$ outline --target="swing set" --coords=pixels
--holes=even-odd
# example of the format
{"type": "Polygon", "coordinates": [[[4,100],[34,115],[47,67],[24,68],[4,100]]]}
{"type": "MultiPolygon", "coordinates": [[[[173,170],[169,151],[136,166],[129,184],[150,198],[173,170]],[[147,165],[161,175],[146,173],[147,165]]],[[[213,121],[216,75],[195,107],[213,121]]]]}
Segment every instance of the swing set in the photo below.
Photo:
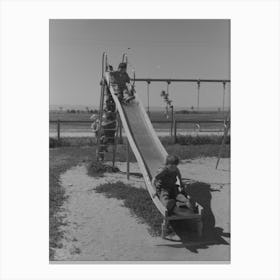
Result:
{"type": "MultiPolygon", "coordinates": [[[[169,99],[170,95],[170,91],[169,88],[171,83],[195,83],[197,87],[197,112],[200,108],[200,92],[202,83],[222,83],[222,110],[225,111],[225,104],[226,86],[230,84],[230,80],[222,79],[173,79],[151,78],[135,78],[135,72],[133,69],[133,77],[131,80],[134,86],[135,82],[145,82],[147,85],[147,113],[150,118],[150,87],[151,83],[158,82],[162,82],[166,83],[166,91],[162,91],[161,96],[163,97],[166,104],[166,112],[168,115],[168,110],[171,109],[171,125],[170,132],[172,137],[173,130],[174,114],[174,109],[172,104],[172,100],[169,99]]],[[[110,142],[113,146],[112,152],[113,154],[112,159],[112,163],[113,167],[115,166],[116,152],[118,143],[122,144],[122,123],[120,120],[119,112],[117,110],[115,111],[116,117],[116,124],[114,128],[105,129],[106,131],[111,130],[110,142]]],[[[101,89],[99,111],[99,123],[102,124],[102,117],[104,112],[105,96],[106,90],[106,86],[104,82],[105,72],[109,71],[111,66],[109,65],[108,60],[107,54],[104,52],[102,56],[102,70],[101,74],[102,78],[101,85],[101,89]]],[[[217,169],[226,141],[226,139],[230,129],[230,113],[229,111],[224,121],[224,129],[222,142],[220,147],[217,161],[216,168],[217,169]]],[[[97,152],[102,147],[109,146],[101,142],[101,128],[97,134],[97,152]]],[[[127,155],[127,178],[129,178],[129,161],[130,155],[129,148],[129,144],[127,141],[126,145],[127,155]]],[[[128,64],[127,54],[123,53],[121,61],[128,64]]]]}

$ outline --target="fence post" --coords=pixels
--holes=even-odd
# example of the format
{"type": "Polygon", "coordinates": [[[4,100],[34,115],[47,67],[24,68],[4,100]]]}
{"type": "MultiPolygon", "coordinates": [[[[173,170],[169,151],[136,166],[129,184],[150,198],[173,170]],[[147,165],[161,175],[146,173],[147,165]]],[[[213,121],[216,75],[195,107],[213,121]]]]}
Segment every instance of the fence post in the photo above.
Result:
{"type": "Polygon", "coordinates": [[[119,143],[122,144],[123,144],[122,128],[122,123],[120,119],[119,131],[119,135],[120,139],[119,137],[119,143]]]}
{"type": "Polygon", "coordinates": [[[222,153],[224,147],[226,143],[226,139],[228,134],[229,128],[230,130],[230,124],[231,123],[227,122],[224,130],[224,133],[221,145],[219,151],[218,157],[216,165],[216,170],[218,167],[219,163],[222,153]]]}
{"type": "Polygon", "coordinates": [[[127,180],[131,179],[130,178],[130,145],[127,137],[126,136],[126,140],[127,156],[127,173],[126,171],[127,175],[127,180]]]}
{"type": "Polygon", "coordinates": [[[174,118],[174,109],[173,105],[170,106],[171,110],[171,121],[170,134],[171,138],[173,134],[173,130],[174,118]]]}
{"type": "Polygon", "coordinates": [[[113,151],[113,155],[112,162],[114,168],[115,166],[116,152],[117,148],[118,140],[119,122],[120,121],[118,117],[116,124],[116,130],[114,134],[114,142],[113,151]]]}
{"type": "Polygon", "coordinates": [[[58,118],[57,123],[57,140],[60,141],[60,121],[58,118]]]}
{"type": "Polygon", "coordinates": [[[177,142],[177,122],[175,118],[174,121],[174,128],[173,126],[174,132],[174,144],[178,143],[177,142]]]}

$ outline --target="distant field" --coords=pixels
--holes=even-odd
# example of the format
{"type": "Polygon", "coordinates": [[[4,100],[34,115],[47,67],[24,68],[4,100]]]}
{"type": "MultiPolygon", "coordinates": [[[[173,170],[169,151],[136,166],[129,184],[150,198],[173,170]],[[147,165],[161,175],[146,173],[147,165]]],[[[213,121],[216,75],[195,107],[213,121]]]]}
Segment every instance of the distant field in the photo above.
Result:
{"type": "MultiPolygon", "coordinates": [[[[182,121],[187,120],[203,121],[216,120],[224,120],[226,113],[222,112],[200,112],[198,113],[187,113],[189,114],[176,113],[175,116],[176,120],[182,121]]],[[[59,120],[64,121],[90,121],[90,117],[92,113],[85,112],[75,113],[51,111],[49,115],[50,121],[55,121],[59,120]]],[[[85,136],[89,135],[86,133],[91,133],[90,124],[84,123],[61,123],[61,133],[68,136],[79,133],[79,134],[85,136]]],[[[170,119],[166,118],[165,112],[151,112],[150,114],[153,125],[157,132],[166,133],[170,128],[170,124],[166,123],[153,123],[159,121],[170,121],[170,119]]],[[[200,126],[202,130],[211,130],[215,131],[219,130],[223,130],[223,123],[201,123],[200,126]]],[[[184,133],[184,131],[194,131],[194,123],[178,123],[177,125],[178,133],[184,133]]],[[[50,134],[53,135],[56,131],[56,124],[51,122],[50,127],[50,134]]]]}
{"type": "MultiPolygon", "coordinates": [[[[200,121],[207,120],[220,119],[224,119],[227,113],[225,112],[213,112],[210,111],[206,112],[192,113],[184,114],[176,112],[175,114],[176,118],[176,120],[202,120],[200,121]]],[[[80,120],[85,121],[90,120],[90,115],[91,117],[92,113],[85,112],[75,113],[62,112],[54,111],[50,111],[49,115],[49,119],[52,121],[60,120],[62,121],[66,120],[71,121],[80,120]]],[[[168,120],[166,117],[165,112],[150,112],[150,116],[152,121],[157,121],[168,120]]]]}

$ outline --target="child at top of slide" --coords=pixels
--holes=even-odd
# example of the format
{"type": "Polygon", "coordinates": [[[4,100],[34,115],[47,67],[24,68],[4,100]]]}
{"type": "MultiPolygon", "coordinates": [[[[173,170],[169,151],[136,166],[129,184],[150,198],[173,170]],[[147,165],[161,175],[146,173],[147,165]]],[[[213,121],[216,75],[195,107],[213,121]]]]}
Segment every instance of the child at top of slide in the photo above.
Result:
{"type": "Polygon", "coordinates": [[[132,86],[130,84],[130,78],[128,74],[127,73],[127,64],[125,63],[120,63],[118,69],[118,71],[111,72],[110,75],[110,82],[112,86],[116,92],[120,101],[128,102],[130,100],[134,98],[134,90],[132,86]]]}

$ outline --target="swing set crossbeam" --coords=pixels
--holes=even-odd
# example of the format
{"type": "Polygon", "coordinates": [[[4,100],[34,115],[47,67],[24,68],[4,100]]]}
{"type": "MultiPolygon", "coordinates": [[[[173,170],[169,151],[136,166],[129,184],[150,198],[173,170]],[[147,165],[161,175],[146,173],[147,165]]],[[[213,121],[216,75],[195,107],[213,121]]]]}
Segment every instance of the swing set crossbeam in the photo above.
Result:
{"type": "Polygon", "coordinates": [[[230,83],[230,80],[214,79],[173,79],[149,78],[134,78],[136,79],[131,79],[132,81],[143,82],[148,82],[146,83],[155,82],[165,82],[169,83],[174,82],[192,82],[199,83],[197,82],[214,83],[230,83]]]}

